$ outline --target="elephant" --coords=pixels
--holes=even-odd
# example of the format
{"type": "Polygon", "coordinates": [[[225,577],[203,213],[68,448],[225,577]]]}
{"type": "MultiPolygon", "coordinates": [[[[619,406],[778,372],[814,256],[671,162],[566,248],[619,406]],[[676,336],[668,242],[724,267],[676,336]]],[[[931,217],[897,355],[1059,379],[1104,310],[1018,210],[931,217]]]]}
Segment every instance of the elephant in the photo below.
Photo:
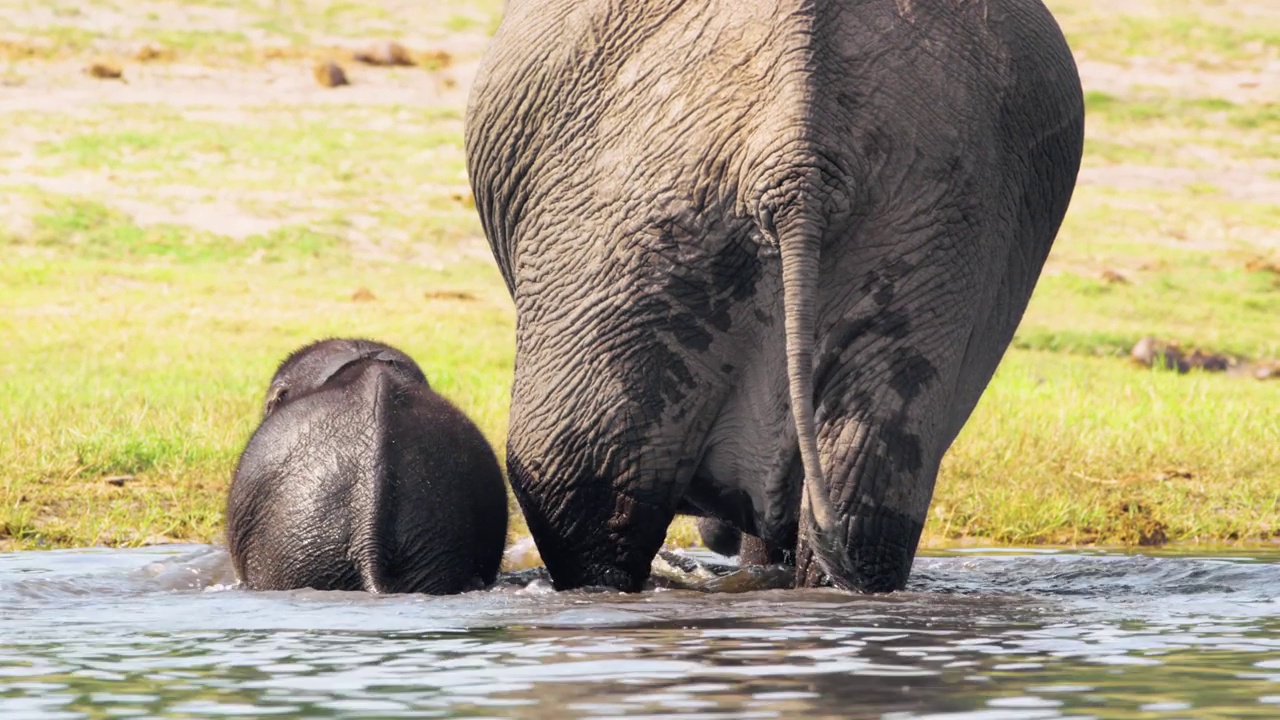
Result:
{"type": "Polygon", "coordinates": [[[703,545],[714,552],[727,557],[737,556],[741,553],[742,539],[740,531],[733,527],[713,517],[698,517],[696,525],[703,545]]]}
{"type": "Polygon", "coordinates": [[[481,224],[516,309],[515,356],[506,459],[509,480],[557,589],[598,586],[640,591],[675,513],[711,517],[762,543],[766,556],[790,558],[798,586],[825,584],[863,593],[902,589],[910,573],[942,458],[971,413],[1013,338],[1071,199],[1082,154],[1085,105],[1076,64],[1056,21],[1039,0],[510,0],[471,89],[464,126],[468,172],[481,224]]]}
{"type": "Polygon", "coordinates": [[[506,487],[496,455],[478,428],[456,407],[432,390],[422,370],[408,355],[390,346],[365,339],[334,338],[318,341],[294,351],[281,363],[269,386],[262,421],[249,440],[236,467],[227,502],[227,540],[237,578],[251,589],[282,590],[305,588],[395,593],[453,594],[493,584],[499,569],[506,539],[508,517],[506,487]]]}

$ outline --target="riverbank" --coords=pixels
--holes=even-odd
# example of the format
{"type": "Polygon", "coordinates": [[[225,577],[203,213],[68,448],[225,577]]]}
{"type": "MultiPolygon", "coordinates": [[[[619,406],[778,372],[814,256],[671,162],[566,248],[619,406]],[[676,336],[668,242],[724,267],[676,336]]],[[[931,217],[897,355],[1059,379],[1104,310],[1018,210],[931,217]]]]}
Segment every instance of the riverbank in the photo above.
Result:
{"type": "MultiPolygon", "coordinates": [[[[470,413],[498,449],[503,446],[512,357],[513,309],[481,235],[467,187],[461,133],[467,87],[502,2],[420,3],[400,14],[323,0],[267,4],[156,2],[125,14],[98,2],[5,7],[0,34],[0,338],[0,548],[218,541],[225,489],[276,363],[295,346],[326,335],[365,335],[398,345],[418,359],[434,386],[470,413]],[[383,67],[355,62],[354,51],[388,37],[402,42],[417,65],[383,67]],[[349,86],[318,85],[312,65],[330,57],[343,64],[349,86]]],[[[1076,51],[1087,91],[1088,133],[1085,163],[1072,207],[1013,347],[942,468],[924,542],[1124,544],[1269,542],[1280,536],[1280,384],[1241,373],[1178,372],[1137,366],[1127,355],[1145,335],[1249,361],[1280,359],[1280,114],[1280,89],[1264,81],[1280,70],[1280,19],[1258,0],[1180,3],[1169,13],[1156,3],[1059,0],[1051,3],[1076,51]]],[[[694,537],[682,521],[670,533],[674,543],[694,537]]]]}

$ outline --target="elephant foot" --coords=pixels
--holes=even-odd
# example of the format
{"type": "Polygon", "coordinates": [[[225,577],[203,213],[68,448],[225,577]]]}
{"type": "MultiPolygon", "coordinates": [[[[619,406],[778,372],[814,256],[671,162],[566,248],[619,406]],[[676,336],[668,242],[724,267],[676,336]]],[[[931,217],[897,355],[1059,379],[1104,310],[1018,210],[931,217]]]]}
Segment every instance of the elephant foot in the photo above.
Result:
{"type": "Polygon", "coordinates": [[[822,569],[812,551],[806,546],[797,552],[795,568],[795,587],[832,587],[832,582],[822,569]]]}
{"type": "Polygon", "coordinates": [[[642,591],[649,576],[649,569],[639,572],[630,571],[609,565],[598,565],[594,564],[586,567],[580,575],[568,578],[562,573],[558,576],[552,571],[553,586],[556,590],[593,589],[604,589],[632,593],[642,591]]]}

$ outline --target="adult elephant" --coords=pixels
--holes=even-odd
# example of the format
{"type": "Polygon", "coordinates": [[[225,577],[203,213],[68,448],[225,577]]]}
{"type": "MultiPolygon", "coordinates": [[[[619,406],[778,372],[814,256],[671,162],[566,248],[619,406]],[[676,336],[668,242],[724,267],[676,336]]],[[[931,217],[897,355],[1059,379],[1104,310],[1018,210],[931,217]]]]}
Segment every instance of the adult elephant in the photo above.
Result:
{"type": "Polygon", "coordinates": [[[1049,12],[1036,0],[511,0],[470,95],[466,135],[470,177],[483,227],[515,303],[517,347],[507,457],[511,483],[557,588],[602,585],[637,591],[676,511],[711,516],[763,541],[772,552],[794,550],[799,584],[816,584],[824,573],[840,587],[869,591],[901,589],[908,576],[942,456],[967,419],[1012,338],[1070,200],[1082,151],[1083,102],[1073,57],[1049,12]]]}

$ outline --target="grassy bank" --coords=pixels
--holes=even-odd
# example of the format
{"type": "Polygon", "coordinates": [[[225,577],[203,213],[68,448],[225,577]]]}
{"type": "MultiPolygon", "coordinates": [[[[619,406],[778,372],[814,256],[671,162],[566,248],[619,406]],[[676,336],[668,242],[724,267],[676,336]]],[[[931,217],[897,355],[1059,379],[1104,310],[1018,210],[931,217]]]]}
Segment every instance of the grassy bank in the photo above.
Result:
{"type": "MultiPolygon", "coordinates": [[[[407,17],[325,0],[272,3],[159,3],[125,16],[105,4],[0,2],[0,283],[0,547],[44,547],[218,539],[226,485],[276,363],[295,346],[326,335],[365,335],[399,345],[419,360],[433,384],[472,415],[499,449],[503,443],[512,357],[512,310],[469,203],[461,144],[462,114],[471,73],[502,3],[417,3],[407,17]],[[309,63],[384,36],[395,37],[433,62],[415,68],[348,67],[352,86],[330,90],[313,84],[309,63]],[[96,80],[81,69],[102,56],[122,65],[125,82],[96,80]]],[[[1150,6],[1054,0],[1088,87],[1088,153],[1074,204],[1014,346],[942,468],[926,542],[1069,543],[1244,542],[1280,537],[1280,381],[1142,369],[1124,358],[1133,343],[1147,335],[1254,359],[1280,358],[1280,119],[1275,88],[1261,81],[1280,49],[1280,31],[1256,20],[1251,2],[1177,3],[1177,13],[1152,12],[1150,6]]],[[[690,526],[674,525],[672,540],[689,541],[690,526]]]]}

